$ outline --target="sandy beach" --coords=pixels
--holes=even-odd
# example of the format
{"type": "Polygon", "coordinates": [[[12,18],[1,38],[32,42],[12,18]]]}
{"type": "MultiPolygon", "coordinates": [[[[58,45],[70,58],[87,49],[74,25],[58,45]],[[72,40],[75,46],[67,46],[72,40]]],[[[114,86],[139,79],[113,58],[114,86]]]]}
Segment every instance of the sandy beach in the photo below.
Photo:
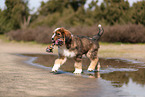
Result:
{"type": "MultiPolygon", "coordinates": [[[[46,54],[45,50],[46,46],[39,44],[28,43],[6,42],[0,39],[0,60],[1,58],[0,65],[0,97],[76,97],[117,97],[122,94],[126,94],[123,92],[117,92],[118,90],[111,86],[109,82],[102,79],[91,79],[87,78],[79,77],[63,74],[60,74],[56,75],[49,72],[51,71],[40,68],[24,63],[24,61],[28,60],[29,58],[16,55],[18,54],[46,54]],[[95,91],[94,89],[95,86],[95,91]]],[[[107,58],[105,57],[119,58],[130,59],[145,62],[145,44],[102,44],[100,47],[99,53],[99,57],[100,57],[107,58]]]]}

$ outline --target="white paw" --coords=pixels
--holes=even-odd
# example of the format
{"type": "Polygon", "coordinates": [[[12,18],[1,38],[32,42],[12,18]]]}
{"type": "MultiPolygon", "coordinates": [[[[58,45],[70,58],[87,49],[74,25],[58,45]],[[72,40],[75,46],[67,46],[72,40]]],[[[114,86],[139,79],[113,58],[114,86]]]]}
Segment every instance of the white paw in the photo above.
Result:
{"type": "Polygon", "coordinates": [[[82,69],[74,69],[76,70],[72,73],[77,74],[81,74],[82,73],[82,69]]]}
{"type": "Polygon", "coordinates": [[[60,64],[55,64],[52,69],[53,72],[59,71],[57,70],[60,68],[60,64]]]}
{"type": "Polygon", "coordinates": [[[99,24],[98,27],[101,28],[101,24],[99,24]]]}
{"type": "Polygon", "coordinates": [[[89,72],[93,72],[94,70],[90,68],[89,67],[87,71],[89,72]]]}

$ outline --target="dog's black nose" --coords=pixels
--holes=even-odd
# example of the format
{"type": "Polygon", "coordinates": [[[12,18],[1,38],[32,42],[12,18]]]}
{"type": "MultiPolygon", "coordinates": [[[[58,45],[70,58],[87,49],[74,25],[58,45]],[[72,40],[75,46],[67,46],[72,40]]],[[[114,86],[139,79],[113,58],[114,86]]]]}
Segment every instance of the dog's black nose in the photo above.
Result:
{"type": "Polygon", "coordinates": [[[51,39],[54,40],[54,38],[51,39]]]}

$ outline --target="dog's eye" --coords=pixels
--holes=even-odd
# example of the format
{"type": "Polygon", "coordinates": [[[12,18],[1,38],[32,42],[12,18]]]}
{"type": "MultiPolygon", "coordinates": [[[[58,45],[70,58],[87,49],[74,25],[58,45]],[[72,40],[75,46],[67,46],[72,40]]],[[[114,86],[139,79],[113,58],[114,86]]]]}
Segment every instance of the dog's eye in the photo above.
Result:
{"type": "Polygon", "coordinates": [[[58,37],[60,34],[61,33],[57,33],[58,37]]]}

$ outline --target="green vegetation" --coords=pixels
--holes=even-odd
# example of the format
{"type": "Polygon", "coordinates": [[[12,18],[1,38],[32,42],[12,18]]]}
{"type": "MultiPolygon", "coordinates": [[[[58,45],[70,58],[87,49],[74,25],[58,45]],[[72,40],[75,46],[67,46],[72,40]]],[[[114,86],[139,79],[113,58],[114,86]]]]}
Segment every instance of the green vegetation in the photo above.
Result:
{"type": "Polygon", "coordinates": [[[63,0],[49,0],[49,1],[45,3],[43,1],[39,10],[39,14],[38,17],[35,22],[30,25],[34,27],[35,27],[39,25],[56,26],[81,26],[92,26],[92,25],[100,23],[106,25],[114,25],[118,24],[122,25],[131,23],[134,24],[141,24],[145,25],[144,21],[145,15],[144,11],[145,9],[145,1],[141,1],[136,3],[131,7],[129,6],[129,2],[126,0],[104,0],[104,2],[99,6],[98,4],[97,6],[98,0],[94,1],[94,0],[90,3],[88,8],[85,8],[84,5],[86,2],[86,0],[65,0],[63,3],[63,0]]]}
{"type": "Polygon", "coordinates": [[[24,24],[25,26],[25,21],[28,17],[29,13],[28,5],[28,1],[24,0],[26,1],[22,0],[5,0],[5,4],[7,8],[8,9],[6,9],[2,11],[0,9],[0,33],[4,33],[9,31],[18,29],[23,28],[24,24]]]}
{"type": "Polygon", "coordinates": [[[98,29],[96,29],[98,24],[102,24],[105,30],[105,32],[103,36],[102,41],[109,42],[114,42],[135,43],[145,43],[145,37],[144,39],[145,33],[145,11],[144,13],[145,7],[145,1],[137,1],[139,2],[133,4],[133,6],[129,6],[129,2],[126,0],[105,0],[100,4],[102,5],[98,5],[98,0],[94,0],[90,3],[88,8],[83,7],[86,4],[87,0],[49,0],[46,2],[41,1],[41,5],[37,12],[38,13],[30,14],[30,11],[28,7],[28,0],[6,0],[5,3],[7,8],[4,11],[0,10],[0,33],[7,33],[11,40],[12,39],[19,41],[23,40],[26,41],[35,41],[41,43],[49,43],[51,42],[50,37],[53,30],[57,27],[62,27],[62,26],[70,30],[72,33],[77,34],[90,36],[96,33],[98,29]]]}

